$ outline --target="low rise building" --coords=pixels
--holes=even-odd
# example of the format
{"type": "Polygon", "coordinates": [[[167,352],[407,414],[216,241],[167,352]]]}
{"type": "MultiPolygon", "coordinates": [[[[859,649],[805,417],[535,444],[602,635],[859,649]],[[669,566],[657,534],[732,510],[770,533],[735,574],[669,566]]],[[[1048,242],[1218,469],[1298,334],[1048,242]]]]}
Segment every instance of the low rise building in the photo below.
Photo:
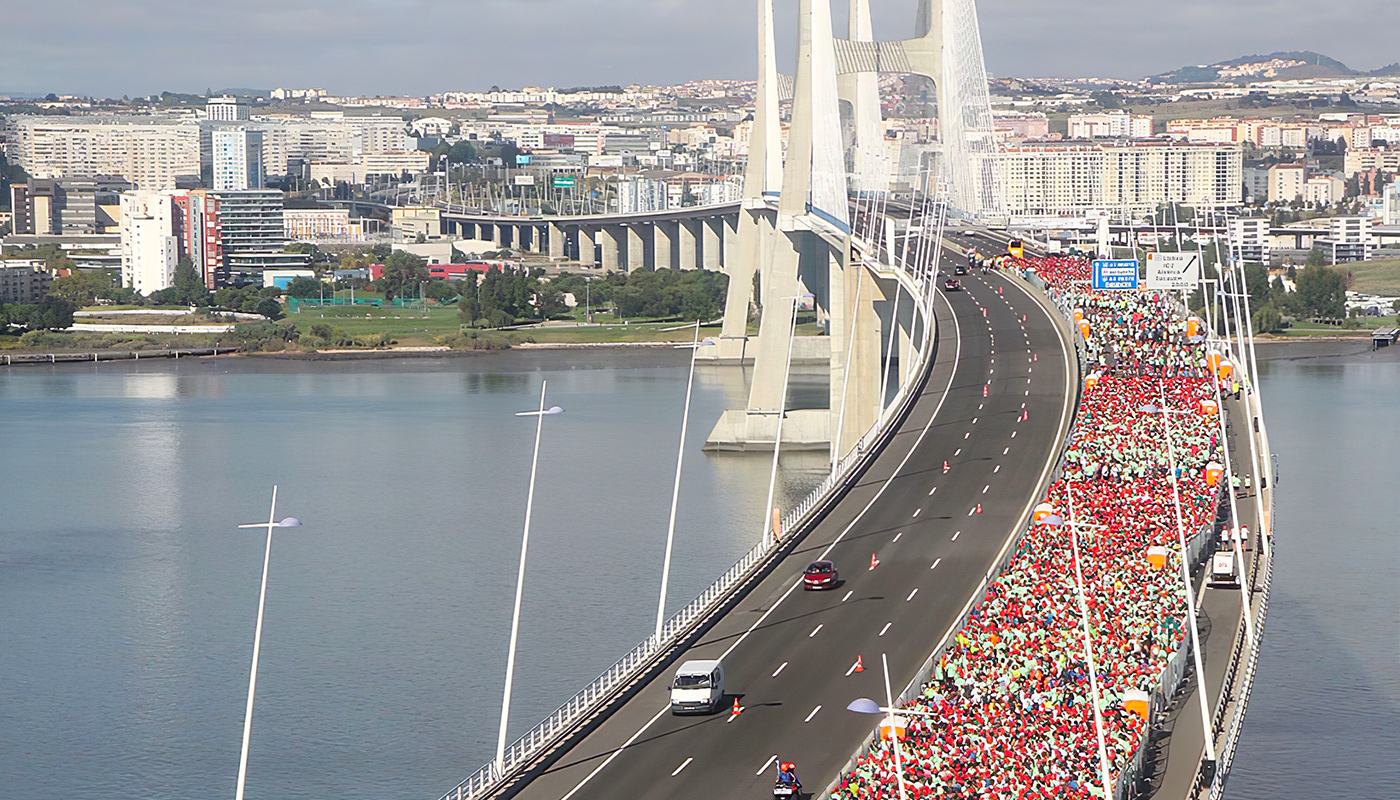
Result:
{"type": "Polygon", "coordinates": [[[9,264],[0,260],[0,303],[15,304],[36,304],[48,295],[53,275],[41,265],[25,264],[9,264]]]}
{"type": "Polygon", "coordinates": [[[1375,243],[1371,228],[1371,219],[1364,217],[1333,217],[1328,220],[1328,236],[1316,240],[1316,244],[1324,249],[1329,263],[1334,264],[1367,260],[1371,258],[1375,243]]]}

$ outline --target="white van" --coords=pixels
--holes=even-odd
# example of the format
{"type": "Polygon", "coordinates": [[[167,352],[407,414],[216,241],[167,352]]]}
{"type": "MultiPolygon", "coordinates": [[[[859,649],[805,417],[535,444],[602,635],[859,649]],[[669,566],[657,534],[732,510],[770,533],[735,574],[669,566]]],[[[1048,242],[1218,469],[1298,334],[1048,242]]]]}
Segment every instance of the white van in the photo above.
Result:
{"type": "Polygon", "coordinates": [[[671,710],[673,714],[698,713],[712,713],[721,707],[724,699],[724,679],[722,666],[718,660],[691,660],[680,665],[671,684],[671,710]]]}

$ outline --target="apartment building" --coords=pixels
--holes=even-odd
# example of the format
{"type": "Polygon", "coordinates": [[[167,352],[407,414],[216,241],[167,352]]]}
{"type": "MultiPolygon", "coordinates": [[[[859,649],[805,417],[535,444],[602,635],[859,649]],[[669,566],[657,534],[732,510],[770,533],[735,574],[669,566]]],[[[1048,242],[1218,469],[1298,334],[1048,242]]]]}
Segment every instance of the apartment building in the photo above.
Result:
{"type": "Polygon", "coordinates": [[[69,118],[18,116],[6,120],[3,145],[7,159],[33,175],[43,175],[59,178],[97,178],[105,176],[120,176],[143,190],[166,190],[197,181],[200,171],[200,139],[198,123],[192,120],[153,121],[144,117],[69,118]]]}
{"type": "Polygon", "coordinates": [[[1396,147],[1353,149],[1347,151],[1344,158],[1343,173],[1349,178],[1371,170],[1377,170],[1392,174],[1400,173],[1400,141],[1396,147]]]}
{"type": "Polygon", "coordinates": [[[1230,221],[1227,234],[1229,245],[1235,257],[1244,262],[1254,262],[1268,265],[1270,254],[1270,220],[1266,218],[1235,218],[1230,221]]]}
{"type": "Polygon", "coordinates": [[[1267,196],[1269,202],[1291,202],[1302,199],[1305,191],[1306,173],[1304,164],[1276,164],[1268,169],[1268,192],[1267,196]]]}
{"type": "Polygon", "coordinates": [[[1073,114],[1068,117],[1068,139],[1098,139],[1103,138],[1126,139],[1142,139],[1151,138],[1154,132],[1153,119],[1150,115],[1133,115],[1123,111],[1116,111],[1094,114],[1073,114]]]}
{"type": "Polygon", "coordinates": [[[179,241],[175,234],[175,217],[172,193],[163,191],[138,190],[123,193],[120,202],[122,223],[121,246],[121,271],[123,284],[144,295],[172,286],[175,267],[179,258],[179,241]]]}
{"type": "Polygon", "coordinates": [[[235,122],[249,120],[250,112],[248,105],[240,98],[229,96],[220,96],[218,97],[210,97],[206,102],[206,111],[205,118],[212,121],[235,122]]]}
{"type": "Polygon", "coordinates": [[[30,264],[10,265],[0,260],[0,303],[15,304],[36,304],[48,295],[53,275],[43,266],[30,264]]]}
{"type": "Polygon", "coordinates": [[[1134,214],[1145,213],[1166,202],[1180,202],[1221,207],[1235,206],[1241,202],[1242,152],[1237,146],[1188,145],[1164,142],[1141,142],[1132,144],[1100,145],[1028,144],[1003,150],[994,158],[1010,215],[1079,215],[1093,209],[1119,209],[1134,214]]]}
{"type": "Polygon", "coordinates": [[[1316,243],[1324,248],[1329,263],[1334,264],[1356,261],[1370,260],[1375,246],[1375,239],[1371,230],[1371,219],[1366,217],[1333,217],[1328,220],[1329,227],[1328,236],[1318,239],[1316,243]]]}

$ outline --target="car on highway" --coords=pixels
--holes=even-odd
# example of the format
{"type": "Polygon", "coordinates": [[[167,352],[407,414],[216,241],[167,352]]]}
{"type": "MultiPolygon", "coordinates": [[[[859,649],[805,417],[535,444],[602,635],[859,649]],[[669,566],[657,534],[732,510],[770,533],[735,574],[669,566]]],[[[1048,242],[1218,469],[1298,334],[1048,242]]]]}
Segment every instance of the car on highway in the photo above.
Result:
{"type": "Polygon", "coordinates": [[[830,560],[819,560],[811,563],[804,572],[803,579],[803,585],[805,590],[820,590],[834,587],[839,581],[839,574],[837,569],[830,560]]]}
{"type": "Polygon", "coordinates": [[[670,701],[672,713],[677,715],[694,713],[711,714],[721,707],[724,699],[724,675],[722,666],[718,660],[689,660],[680,665],[670,685],[670,701]]]}
{"type": "Polygon", "coordinates": [[[961,291],[961,284],[956,278],[947,278],[944,283],[944,287],[945,291],[961,291]]]}
{"type": "Polygon", "coordinates": [[[954,265],[954,275],[966,275],[969,271],[967,264],[959,262],[954,265]]]}

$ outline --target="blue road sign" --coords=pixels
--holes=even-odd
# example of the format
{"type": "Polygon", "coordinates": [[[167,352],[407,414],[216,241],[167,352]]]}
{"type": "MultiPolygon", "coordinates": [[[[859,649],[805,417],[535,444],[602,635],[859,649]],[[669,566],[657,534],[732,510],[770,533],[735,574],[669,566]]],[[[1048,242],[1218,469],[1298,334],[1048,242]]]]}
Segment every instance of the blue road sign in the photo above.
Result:
{"type": "Polygon", "coordinates": [[[1117,291],[1122,290],[1135,290],[1138,286],[1138,263],[1136,259],[1118,260],[1101,259],[1092,261],[1092,274],[1091,287],[1095,290],[1117,291]]]}

